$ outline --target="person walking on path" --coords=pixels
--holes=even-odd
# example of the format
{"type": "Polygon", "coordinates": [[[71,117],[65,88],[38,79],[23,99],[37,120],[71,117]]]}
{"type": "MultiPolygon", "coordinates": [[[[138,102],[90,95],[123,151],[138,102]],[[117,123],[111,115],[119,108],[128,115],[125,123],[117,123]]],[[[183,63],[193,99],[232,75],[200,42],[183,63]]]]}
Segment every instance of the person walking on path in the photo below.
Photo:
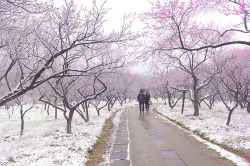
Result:
{"type": "Polygon", "coordinates": [[[146,111],[149,111],[149,105],[150,97],[150,93],[148,92],[146,92],[145,99],[145,103],[146,111]]]}
{"type": "Polygon", "coordinates": [[[137,97],[137,101],[139,102],[140,113],[142,110],[144,113],[144,107],[145,99],[145,95],[142,93],[144,92],[140,92],[137,97]]]}

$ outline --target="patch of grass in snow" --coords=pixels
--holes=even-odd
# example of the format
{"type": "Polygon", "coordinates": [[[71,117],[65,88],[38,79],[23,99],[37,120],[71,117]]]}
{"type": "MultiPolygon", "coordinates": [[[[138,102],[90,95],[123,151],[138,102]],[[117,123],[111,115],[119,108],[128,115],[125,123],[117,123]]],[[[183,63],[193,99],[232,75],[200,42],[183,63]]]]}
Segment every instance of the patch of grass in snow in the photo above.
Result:
{"type": "Polygon", "coordinates": [[[55,147],[62,146],[64,145],[60,145],[52,143],[53,144],[50,144],[51,147],[55,147]]]}
{"type": "Polygon", "coordinates": [[[79,147],[70,147],[67,149],[73,152],[78,152],[82,151],[82,149],[79,145],[79,147]]]}
{"type": "MultiPolygon", "coordinates": [[[[219,157],[220,158],[224,160],[227,160],[228,161],[235,166],[236,166],[238,165],[225,157],[221,157],[223,156],[219,157]]],[[[219,155],[220,155],[220,154],[219,153],[219,155]]]]}
{"type": "Polygon", "coordinates": [[[20,127],[21,125],[17,123],[15,124],[8,125],[3,128],[3,130],[10,132],[19,132],[20,131],[20,127]]]}
{"type": "Polygon", "coordinates": [[[8,160],[9,162],[14,163],[15,163],[15,159],[12,157],[11,156],[8,160]]]}
{"type": "Polygon", "coordinates": [[[207,136],[206,138],[204,133],[203,133],[198,129],[194,130],[192,132],[197,135],[204,139],[208,139],[207,136]]]}
{"type": "Polygon", "coordinates": [[[72,144],[68,149],[69,150],[73,152],[78,152],[82,151],[82,150],[81,146],[77,146],[75,142],[73,143],[72,144]]]}
{"type": "Polygon", "coordinates": [[[114,123],[113,125],[113,120],[119,110],[118,110],[114,112],[113,112],[111,116],[107,119],[105,121],[104,125],[102,129],[102,131],[99,137],[97,137],[98,139],[92,148],[93,149],[88,149],[88,161],[84,164],[87,166],[94,166],[98,165],[104,161],[103,156],[107,151],[110,147],[111,136],[113,131],[114,123]]]}
{"type": "Polygon", "coordinates": [[[59,160],[55,160],[54,159],[53,164],[58,165],[62,165],[64,161],[59,160]]]}
{"type": "Polygon", "coordinates": [[[192,130],[192,132],[200,137],[205,140],[210,142],[214,144],[215,142],[207,137],[206,137],[205,133],[203,133],[198,129],[194,130],[192,130]]]}
{"type": "Polygon", "coordinates": [[[36,128],[40,126],[41,124],[41,122],[36,120],[32,121],[28,121],[24,123],[26,124],[23,124],[29,128],[36,128]]]}

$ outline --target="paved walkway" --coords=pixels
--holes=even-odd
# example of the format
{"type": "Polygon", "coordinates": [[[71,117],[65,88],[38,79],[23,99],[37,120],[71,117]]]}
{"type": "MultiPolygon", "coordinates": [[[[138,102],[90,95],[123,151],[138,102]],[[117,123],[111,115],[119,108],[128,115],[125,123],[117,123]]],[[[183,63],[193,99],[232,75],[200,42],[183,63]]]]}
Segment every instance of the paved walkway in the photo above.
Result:
{"type": "MultiPolygon", "coordinates": [[[[128,145],[130,154],[127,154],[127,158],[123,159],[115,159],[120,162],[123,160],[128,163],[123,164],[125,166],[130,165],[130,161],[133,166],[229,166],[234,165],[228,161],[223,159],[215,152],[209,149],[204,145],[198,142],[197,140],[170,123],[164,123],[154,117],[157,115],[152,111],[146,112],[140,114],[137,107],[133,107],[128,110],[127,115],[121,119],[128,117],[128,131],[129,135],[124,134],[123,139],[129,137],[128,145]]],[[[125,132],[127,128],[123,127],[123,132],[125,132]]],[[[113,164],[112,166],[117,166],[122,164],[113,164]]]]}
{"type": "Polygon", "coordinates": [[[111,161],[110,166],[130,166],[131,162],[129,158],[129,139],[128,128],[128,124],[127,113],[128,109],[127,109],[122,113],[119,125],[115,143],[114,142],[113,150],[111,154],[111,161]]]}

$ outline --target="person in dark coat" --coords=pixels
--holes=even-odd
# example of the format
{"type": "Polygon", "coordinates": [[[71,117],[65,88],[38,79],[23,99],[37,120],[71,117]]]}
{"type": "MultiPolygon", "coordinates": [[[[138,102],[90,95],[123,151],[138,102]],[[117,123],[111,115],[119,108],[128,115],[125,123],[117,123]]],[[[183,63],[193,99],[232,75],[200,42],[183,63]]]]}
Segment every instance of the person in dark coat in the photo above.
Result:
{"type": "Polygon", "coordinates": [[[142,110],[144,113],[144,107],[145,99],[145,95],[142,93],[144,92],[140,92],[137,97],[137,101],[139,102],[140,113],[142,110]]]}
{"type": "Polygon", "coordinates": [[[149,111],[149,105],[150,97],[150,93],[148,92],[146,92],[145,99],[145,103],[146,111],[149,111]]]}

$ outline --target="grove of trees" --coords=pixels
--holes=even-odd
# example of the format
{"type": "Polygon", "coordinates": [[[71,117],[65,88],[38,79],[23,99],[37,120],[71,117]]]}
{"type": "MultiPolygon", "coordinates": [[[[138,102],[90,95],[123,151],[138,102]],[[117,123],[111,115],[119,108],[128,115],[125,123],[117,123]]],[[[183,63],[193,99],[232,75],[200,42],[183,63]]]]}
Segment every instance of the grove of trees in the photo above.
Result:
{"type": "Polygon", "coordinates": [[[225,105],[229,112],[227,124],[229,125],[232,112],[238,106],[249,111],[250,57],[250,32],[249,28],[250,12],[250,2],[243,0],[199,0],[181,1],[177,0],[163,1],[158,0],[151,3],[152,6],[150,11],[143,14],[139,17],[145,24],[145,34],[147,42],[143,41],[140,45],[147,46],[139,57],[144,59],[152,56],[157,60],[153,60],[153,68],[160,76],[157,86],[152,87],[157,95],[164,98],[168,98],[170,108],[172,109],[175,103],[172,96],[177,100],[183,95],[183,102],[187,91],[189,94],[189,99],[193,102],[194,110],[193,115],[198,116],[199,112],[200,103],[205,102],[211,109],[215,99],[222,101],[225,105]],[[220,16],[219,18],[233,18],[230,24],[221,25],[215,17],[220,16]]]}
{"type": "Polygon", "coordinates": [[[250,98],[249,94],[250,74],[250,2],[246,0],[191,0],[187,1],[175,0],[158,0],[150,2],[152,6],[151,10],[138,16],[145,26],[141,34],[132,32],[131,24],[125,16],[121,28],[107,33],[104,26],[105,22],[105,17],[109,9],[105,7],[106,1],[100,4],[94,1],[91,7],[81,7],[75,4],[73,0],[65,0],[63,6],[55,8],[52,1],[14,0],[0,0],[0,59],[1,63],[0,74],[0,106],[10,108],[14,105],[20,106],[21,124],[21,136],[24,129],[24,116],[31,108],[23,110],[22,103],[28,103],[32,106],[37,103],[44,103],[49,115],[49,108],[54,108],[56,120],[58,111],[62,113],[67,125],[67,133],[72,133],[72,120],[75,113],[79,114],[82,119],[87,123],[90,119],[88,111],[90,106],[94,106],[99,116],[104,106],[110,111],[116,102],[122,105],[134,99],[140,88],[149,88],[153,97],[157,99],[161,98],[172,110],[178,102],[182,101],[182,109],[180,113],[184,113],[186,100],[193,102],[194,116],[200,116],[200,105],[203,101],[211,110],[215,101],[222,101],[228,111],[227,125],[229,125],[232,113],[238,107],[245,109],[250,113],[250,98]],[[128,63],[128,50],[136,46],[134,53],[140,55],[143,61],[147,58],[151,63],[150,67],[153,72],[152,76],[148,74],[146,79],[130,71],[131,61],[139,61],[130,58],[128,63]],[[220,25],[215,15],[220,15],[222,19],[226,17],[232,17],[233,23],[220,25]],[[210,20],[206,20],[207,15],[211,15],[210,20]],[[143,51],[138,53],[138,49],[143,51]]]}
{"type": "Polygon", "coordinates": [[[113,88],[111,84],[108,88],[108,81],[112,82],[111,75],[115,75],[125,64],[124,52],[131,42],[139,36],[136,34],[132,33],[130,29],[131,23],[124,19],[120,29],[107,33],[104,28],[105,16],[109,10],[105,7],[106,1],[98,5],[94,0],[91,7],[81,7],[75,4],[73,0],[65,1],[63,5],[59,8],[54,7],[52,1],[34,1],[30,0],[18,1],[4,0],[0,2],[0,29],[1,33],[0,42],[0,58],[1,62],[0,79],[0,106],[15,105],[20,105],[22,126],[21,133],[23,133],[24,123],[24,115],[29,110],[23,110],[22,104],[26,103],[30,104],[40,102],[44,103],[48,109],[54,107],[55,109],[55,118],[57,118],[57,111],[62,111],[67,123],[67,133],[72,133],[71,126],[73,116],[76,111],[85,121],[89,121],[88,108],[90,101],[97,98],[104,102],[108,101],[109,109],[114,103],[107,96],[113,93],[116,99],[118,92],[121,104],[126,100],[131,82],[121,84],[121,89],[116,89],[112,92],[107,90],[113,88]],[[33,94],[34,98],[24,99],[28,101],[22,102],[24,97],[29,93],[33,94]],[[124,90],[122,86],[125,86],[124,90]]]}

